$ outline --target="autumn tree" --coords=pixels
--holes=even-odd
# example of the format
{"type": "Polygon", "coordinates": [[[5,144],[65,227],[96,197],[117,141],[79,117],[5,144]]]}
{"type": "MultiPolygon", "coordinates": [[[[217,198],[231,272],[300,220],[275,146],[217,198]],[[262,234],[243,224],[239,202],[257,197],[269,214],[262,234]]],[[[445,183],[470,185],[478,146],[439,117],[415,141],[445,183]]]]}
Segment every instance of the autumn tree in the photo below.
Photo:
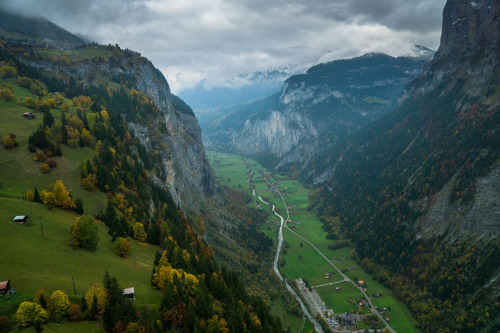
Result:
{"type": "Polygon", "coordinates": [[[26,301],[22,302],[15,314],[14,317],[19,328],[29,327],[32,326],[36,326],[40,327],[41,324],[45,323],[48,319],[48,314],[39,304],[32,302],[26,301]]]}
{"type": "MultiPolygon", "coordinates": [[[[54,194],[54,193],[44,190],[43,190],[41,194],[41,199],[43,204],[50,210],[56,207],[56,198],[54,194]]],[[[46,165],[45,163],[41,165],[46,165]]],[[[48,169],[48,164],[47,167],[48,169]]]]}
{"type": "Polygon", "coordinates": [[[68,317],[70,321],[77,321],[81,320],[83,316],[82,311],[80,306],[76,304],[71,304],[71,305],[68,310],[68,317]]]}
{"type": "Polygon", "coordinates": [[[97,247],[100,239],[99,240],[98,228],[94,221],[92,217],[84,214],[76,219],[75,224],[70,227],[70,244],[74,247],[81,247],[85,249],[90,251],[94,251],[97,247]]]}
{"type": "Polygon", "coordinates": [[[66,294],[60,290],[55,290],[52,294],[49,300],[49,310],[52,320],[56,322],[60,322],[63,318],[67,316],[69,308],[71,304],[66,294]]]}
{"type": "Polygon", "coordinates": [[[84,296],[88,309],[90,313],[96,315],[100,313],[104,310],[104,306],[106,302],[107,297],[107,293],[105,289],[102,284],[98,283],[94,283],[87,291],[84,296]]]}
{"type": "Polygon", "coordinates": [[[45,309],[46,307],[47,309],[49,299],[47,294],[44,289],[39,289],[36,294],[34,301],[45,309]]]}
{"type": "Polygon", "coordinates": [[[0,99],[10,102],[14,100],[15,96],[15,92],[14,88],[11,84],[5,83],[1,83],[0,86],[0,99]]]}
{"type": "Polygon", "coordinates": [[[135,239],[142,242],[146,241],[147,236],[145,230],[144,231],[144,226],[142,223],[138,222],[136,222],[133,227],[133,231],[134,239],[135,239]]]}
{"type": "Polygon", "coordinates": [[[58,206],[66,209],[75,207],[74,201],[72,199],[69,195],[69,193],[66,189],[65,186],[61,180],[56,180],[54,187],[54,197],[55,195],[56,206],[58,206]]]}
{"type": "Polygon", "coordinates": [[[121,257],[125,257],[129,254],[130,250],[130,242],[125,238],[121,237],[117,237],[113,244],[113,249],[114,253],[121,257]]]}

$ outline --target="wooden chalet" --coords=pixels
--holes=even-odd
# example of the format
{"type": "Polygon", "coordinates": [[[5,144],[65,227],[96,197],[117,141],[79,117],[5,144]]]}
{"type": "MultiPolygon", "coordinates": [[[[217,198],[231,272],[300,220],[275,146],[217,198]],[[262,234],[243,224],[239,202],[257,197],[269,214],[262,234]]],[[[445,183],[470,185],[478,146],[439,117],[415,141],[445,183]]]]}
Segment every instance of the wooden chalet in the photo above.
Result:
{"type": "Polygon", "coordinates": [[[11,280],[7,280],[5,281],[1,281],[0,284],[0,295],[9,295],[11,290],[10,281],[11,280]]]}
{"type": "Polygon", "coordinates": [[[15,216],[13,219],[14,222],[21,223],[25,223],[29,221],[28,215],[18,215],[20,216],[15,216]]]}
{"type": "Polygon", "coordinates": [[[127,288],[123,289],[123,296],[128,298],[136,300],[135,299],[135,292],[134,287],[129,287],[131,288],[127,288]]]}

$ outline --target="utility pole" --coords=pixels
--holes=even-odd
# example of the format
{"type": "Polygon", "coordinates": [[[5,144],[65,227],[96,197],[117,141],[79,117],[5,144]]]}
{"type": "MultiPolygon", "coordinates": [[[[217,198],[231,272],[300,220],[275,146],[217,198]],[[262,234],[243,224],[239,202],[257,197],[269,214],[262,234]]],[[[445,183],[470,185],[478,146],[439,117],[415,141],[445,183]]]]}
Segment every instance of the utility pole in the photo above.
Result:
{"type": "Polygon", "coordinates": [[[75,298],[76,296],[76,291],[74,279],[74,277],[72,274],[72,280],[74,292],[75,298]]]}
{"type": "Polygon", "coordinates": [[[40,224],[42,237],[44,240],[44,234],[43,229],[42,222],[40,219],[40,224]]]}

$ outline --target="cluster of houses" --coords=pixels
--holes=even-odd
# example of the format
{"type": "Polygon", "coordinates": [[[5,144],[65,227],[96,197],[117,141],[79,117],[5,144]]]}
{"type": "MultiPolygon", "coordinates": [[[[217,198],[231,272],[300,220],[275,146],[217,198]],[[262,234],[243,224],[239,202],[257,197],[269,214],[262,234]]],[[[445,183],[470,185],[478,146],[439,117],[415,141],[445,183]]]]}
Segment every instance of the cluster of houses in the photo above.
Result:
{"type": "Polygon", "coordinates": [[[356,299],[356,304],[357,304],[359,308],[367,307],[368,305],[367,300],[363,297],[356,299]]]}
{"type": "Polygon", "coordinates": [[[293,221],[290,219],[289,218],[286,222],[288,223],[288,227],[291,229],[295,228],[300,229],[301,227],[301,223],[297,221],[293,221]]]}

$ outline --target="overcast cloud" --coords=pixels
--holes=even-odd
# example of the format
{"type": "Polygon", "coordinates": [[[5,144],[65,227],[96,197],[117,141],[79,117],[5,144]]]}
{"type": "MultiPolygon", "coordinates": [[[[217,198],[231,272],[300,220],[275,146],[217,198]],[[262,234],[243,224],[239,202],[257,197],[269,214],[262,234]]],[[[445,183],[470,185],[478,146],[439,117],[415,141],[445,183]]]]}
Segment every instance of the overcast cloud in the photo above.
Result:
{"type": "Polygon", "coordinates": [[[5,7],[28,14],[43,16],[71,32],[104,44],[112,43],[139,52],[150,59],[165,75],[174,93],[194,85],[203,79],[213,85],[224,85],[237,75],[289,64],[307,67],[317,63],[361,55],[368,52],[383,52],[393,55],[404,55],[415,43],[437,50],[441,32],[442,16],[445,0],[209,0],[0,0],[5,7]]]}

